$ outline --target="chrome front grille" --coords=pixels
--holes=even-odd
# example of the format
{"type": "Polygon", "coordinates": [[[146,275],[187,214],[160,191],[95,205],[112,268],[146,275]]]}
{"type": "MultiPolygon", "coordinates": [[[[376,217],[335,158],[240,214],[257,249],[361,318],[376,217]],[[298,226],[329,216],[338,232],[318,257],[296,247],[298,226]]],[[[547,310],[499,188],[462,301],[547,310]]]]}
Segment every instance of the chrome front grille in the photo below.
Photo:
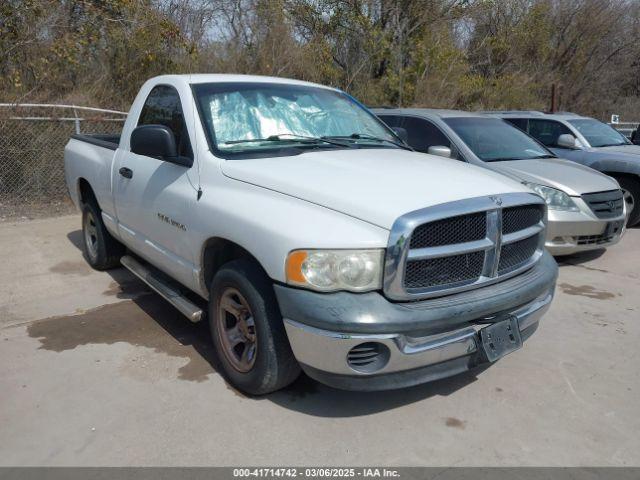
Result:
{"type": "Polygon", "coordinates": [[[502,223],[502,231],[503,235],[515,232],[527,228],[536,224],[543,219],[544,211],[537,205],[527,205],[523,206],[510,207],[503,209],[502,214],[503,218],[502,223]]]}
{"type": "Polygon", "coordinates": [[[599,218],[604,219],[619,217],[623,214],[623,194],[621,190],[612,190],[614,191],[609,191],[587,194],[582,195],[582,199],[586,202],[595,215],[599,218]]]}
{"type": "Polygon", "coordinates": [[[531,257],[535,254],[539,246],[539,240],[538,235],[533,235],[533,236],[508,244],[502,246],[498,267],[498,275],[502,275],[510,272],[520,267],[524,264],[528,262],[531,257]]]}
{"type": "Polygon", "coordinates": [[[486,216],[484,212],[474,214],[457,216],[436,221],[422,225],[416,228],[411,236],[411,249],[448,245],[453,243],[468,242],[483,239],[486,235],[486,216]]]}
{"type": "Polygon", "coordinates": [[[487,284],[518,273],[532,266],[542,254],[544,244],[545,222],[545,204],[539,196],[527,193],[516,193],[489,197],[480,197],[441,205],[413,212],[398,219],[393,226],[386,257],[384,290],[387,296],[395,300],[409,300],[449,294],[487,284]]]}
{"type": "Polygon", "coordinates": [[[405,273],[404,286],[411,289],[453,284],[464,283],[477,278],[481,275],[484,263],[484,252],[478,251],[465,254],[411,261],[407,262],[405,273]]]}

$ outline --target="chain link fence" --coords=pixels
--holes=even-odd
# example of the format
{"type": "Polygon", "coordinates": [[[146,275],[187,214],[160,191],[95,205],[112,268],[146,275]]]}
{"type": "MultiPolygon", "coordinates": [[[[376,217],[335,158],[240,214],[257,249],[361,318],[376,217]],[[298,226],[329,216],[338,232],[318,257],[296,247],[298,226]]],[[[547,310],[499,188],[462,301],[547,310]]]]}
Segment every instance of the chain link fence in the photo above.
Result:
{"type": "Polygon", "coordinates": [[[89,133],[120,134],[127,113],[94,108],[65,105],[26,104],[18,105],[0,104],[0,219],[33,218],[72,212],[72,205],[69,199],[64,177],[64,147],[73,133],[89,133]]]}

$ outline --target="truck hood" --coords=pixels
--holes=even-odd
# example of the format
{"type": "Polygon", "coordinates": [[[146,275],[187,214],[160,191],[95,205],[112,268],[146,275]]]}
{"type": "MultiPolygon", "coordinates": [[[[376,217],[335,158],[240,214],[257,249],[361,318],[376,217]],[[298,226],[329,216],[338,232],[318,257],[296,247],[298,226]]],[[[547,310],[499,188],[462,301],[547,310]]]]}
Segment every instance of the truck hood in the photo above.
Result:
{"type": "Polygon", "coordinates": [[[294,156],[246,160],[227,160],[222,165],[223,174],[233,179],[252,184],[314,203],[360,219],[389,230],[396,219],[403,214],[426,207],[467,198],[516,192],[528,192],[527,188],[497,173],[457,161],[429,155],[396,149],[350,149],[307,152],[294,156]]]}
{"type": "Polygon", "coordinates": [[[600,152],[608,152],[628,154],[635,155],[640,155],[640,145],[621,145],[623,146],[618,146],[602,147],[592,148],[592,150],[600,152]]]}
{"type": "Polygon", "coordinates": [[[588,167],[562,159],[536,159],[534,160],[523,160],[496,162],[488,163],[496,170],[524,181],[543,185],[562,190],[571,196],[579,196],[583,194],[618,189],[618,183],[610,177],[588,167]]]}

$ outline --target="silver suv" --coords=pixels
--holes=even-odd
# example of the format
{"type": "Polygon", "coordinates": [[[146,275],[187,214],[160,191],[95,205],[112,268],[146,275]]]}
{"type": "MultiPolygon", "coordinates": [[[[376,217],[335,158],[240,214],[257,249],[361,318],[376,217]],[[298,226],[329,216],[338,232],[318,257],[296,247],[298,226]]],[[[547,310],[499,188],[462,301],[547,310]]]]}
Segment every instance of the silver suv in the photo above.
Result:
{"type": "Polygon", "coordinates": [[[626,137],[608,125],[595,119],[566,112],[548,114],[536,111],[505,111],[501,112],[483,112],[496,115],[511,123],[538,140],[560,157],[591,167],[615,178],[623,190],[629,214],[627,226],[632,226],[640,223],[640,146],[632,144],[626,137]]]}
{"type": "Polygon", "coordinates": [[[615,180],[592,169],[559,159],[550,151],[530,137],[503,120],[480,114],[451,110],[415,109],[375,109],[374,113],[391,127],[406,130],[408,144],[420,152],[462,160],[509,176],[528,186],[546,200],[548,207],[548,226],[545,246],[554,255],[563,255],[610,246],[618,242],[623,233],[626,213],[622,194],[615,180]]]}

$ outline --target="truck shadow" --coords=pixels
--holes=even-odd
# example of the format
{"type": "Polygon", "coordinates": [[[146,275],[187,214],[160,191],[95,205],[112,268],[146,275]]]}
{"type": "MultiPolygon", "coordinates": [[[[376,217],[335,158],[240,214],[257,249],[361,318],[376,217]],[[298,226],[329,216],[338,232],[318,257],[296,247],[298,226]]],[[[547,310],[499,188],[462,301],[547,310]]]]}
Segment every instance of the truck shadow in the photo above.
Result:
{"type": "Polygon", "coordinates": [[[480,368],[454,377],[405,389],[379,392],[354,392],[335,389],[319,383],[302,373],[294,383],[282,390],[268,395],[259,397],[246,395],[232,387],[221,372],[216,351],[213,347],[207,321],[203,321],[195,324],[189,322],[155,293],[149,293],[130,299],[138,308],[144,311],[149,321],[154,321],[163,331],[161,336],[157,334],[146,346],[152,346],[155,350],[171,355],[178,355],[188,359],[187,363],[179,369],[177,379],[200,382],[209,380],[217,373],[229,391],[238,396],[257,401],[270,401],[281,407],[308,415],[322,417],[352,417],[368,415],[397,408],[435,396],[447,396],[476,381],[478,376],[485,368],[480,368]]]}
{"type": "Polygon", "coordinates": [[[319,383],[302,374],[292,385],[278,392],[273,393],[266,398],[282,407],[312,416],[337,418],[344,417],[354,417],[373,414],[397,408],[437,396],[448,396],[476,381],[478,375],[487,367],[481,367],[474,370],[452,377],[429,383],[403,389],[373,392],[358,392],[338,390],[319,383]]]}
{"type": "Polygon", "coordinates": [[[575,266],[584,264],[595,260],[599,258],[606,253],[607,250],[604,248],[582,252],[577,253],[573,254],[554,257],[559,266],[571,265],[575,266]]]}
{"type": "MultiPolygon", "coordinates": [[[[217,356],[212,344],[207,321],[192,324],[164,300],[126,270],[122,268],[105,272],[113,279],[112,285],[104,294],[131,301],[106,305],[79,315],[36,322],[29,330],[30,336],[39,339],[42,348],[59,352],[87,344],[109,344],[124,342],[146,347],[173,357],[178,357],[187,361],[176,372],[177,380],[202,382],[207,381],[220,372],[217,356]]],[[[481,368],[454,377],[405,389],[379,392],[353,392],[334,389],[312,380],[303,373],[293,384],[282,390],[262,397],[249,397],[237,391],[224,380],[228,389],[237,395],[257,401],[270,401],[282,407],[308,415],[323,417],[355,417],[393,409],[436,396],[447,396],[477,380],[477,375],[482,372],[481,368]]],[[[80,231],[72,231],[67,236],[70,242],[81,250],[82,235],[80,231]]]]}
{"type": "Polygon", "coordinates": [[[72,231],[67,234],[67,238],[71,244],[75,246],[78,250],[82,251],[82,231],[80,230],[76,230],[72,231]]]}

